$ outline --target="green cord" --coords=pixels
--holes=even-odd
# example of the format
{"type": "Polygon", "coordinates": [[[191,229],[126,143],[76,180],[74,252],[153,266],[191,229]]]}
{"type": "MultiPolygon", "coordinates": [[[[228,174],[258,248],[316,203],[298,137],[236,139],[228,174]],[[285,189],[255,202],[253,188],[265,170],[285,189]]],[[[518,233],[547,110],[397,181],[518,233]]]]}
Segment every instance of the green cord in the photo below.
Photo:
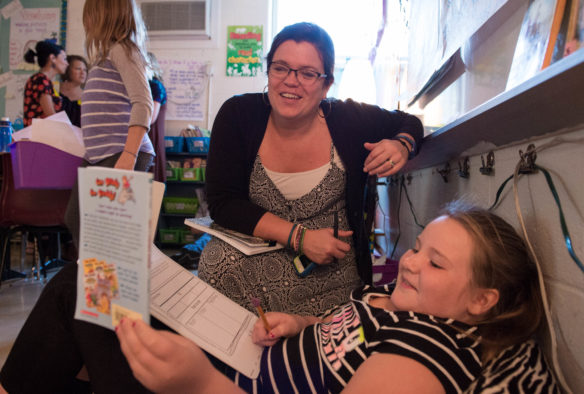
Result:
{"type": "Polygon", "coordinates": [[[498,203],[499,201],[500,195],[501,195],[504,188],[508,182],[509,181],[513,178],[513,175],[511,175],[502,183],[498,190],[496,194],[496,198],[494,203],[488,208],[489,211],[493,210],[498,203]]]}
{"type": "MultiPolygon", "coordinates": [[[[545,177],[553,196],[559,211],[561,228],[566,246],[571,257],[576,263],[580,269],[580,270],[584,272],[584,264],[580,260],[574,251],[571,238],[567,226],[559,197],[552,179],[548,171],[540,166],[535,165],[534,168],[542,171],[545,177]]],[[[511,175],[502,183],[497,192],[495,201],[488,210],[492,210],[498,203],[503,190],[506,185],[513,177],[513,175],[511,175]]]]}
{"type": "Polygon", "coordinates": [[[574,251],[570,235],[568,230],[563,211],[561,205],[559,197],[551,176],[547,170],[535,164],[535,168],[543,172],[549,187],[553,195],[557,205],[559,212],[561,226],[566,246],[570,255],[582,271],[584,272],[584,264],[580,260],[574,251]]]}

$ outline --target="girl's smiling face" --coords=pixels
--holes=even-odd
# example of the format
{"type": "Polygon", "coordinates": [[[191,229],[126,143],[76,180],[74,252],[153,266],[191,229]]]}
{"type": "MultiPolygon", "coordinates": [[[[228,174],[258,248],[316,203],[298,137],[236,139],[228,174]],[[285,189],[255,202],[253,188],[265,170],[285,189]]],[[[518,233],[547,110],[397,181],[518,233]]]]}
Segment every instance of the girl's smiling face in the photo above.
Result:
{"type": "Polygon", "coordinates": [[[411,311],[433,315],[438,317],[451,318],[468,323],[473,323],[476,319],[476,303],[480,301],[481,289],[476,288],[472,283],[472,255],[474,244],[472,238],[461,224],[450,218],[442,216],[429,223],[416,240],[416,246],[404,254],[400,260],[399,271],[396,286],[391,296],[391,301],[396,310],[411,311]]]}

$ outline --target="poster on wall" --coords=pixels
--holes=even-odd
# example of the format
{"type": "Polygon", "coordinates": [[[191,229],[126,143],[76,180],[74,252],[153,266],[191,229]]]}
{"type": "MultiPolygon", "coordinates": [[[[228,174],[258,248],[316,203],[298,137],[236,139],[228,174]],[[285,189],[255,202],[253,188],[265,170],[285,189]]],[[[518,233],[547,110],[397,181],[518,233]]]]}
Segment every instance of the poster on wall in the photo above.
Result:
{"type": "Polygon", "coordinates": [[[566,0],[557,0],[553,1],[541,0],[534,0],[530,4],[523,21],[516,46],[506,88],[508,90],[518,85],[537,74],[539,71],[549,65],[551,58],[551,51],[554,47],[559,28],[559,20],[561,20],[566,0]]]}
{"type": "Polygon", "coordinates": [[[261,59],[262,55],[263,39],[263,26],[228,26],[227,43],[227,57],[226,76],[255,76],[261,73],[262,67],[261,59]]]}
{"type": "Polygon", "coordinates": [[[189,59],[166,58],[162,56],[157,56],[159,64],[163,70],[163,82],[168,95],[166,120],[187,120],[191,121],[204,120],[207,104],[208,88],[209,76],[207,70],[209,64],[189,59]]]}
{"type": "Polygon", "coordinates": [[[29,70],[37,67],[26,63],[23,59],[24,53],[29,49],[34,49],[37,41],[43,40],[49,38],[57,39],[60,31],[60,20],[61,10],[58,8],[29,8],[13,14],[10,19],[9,61],[10,70],[29,70]]]}
{"type": "Polygon", "coordinates": [[[38,70],[38,65],[26,63],[23,58],[24,53],[30,48],[34,49],[37,41],[49,38],[60,38],[62,14],[61,0],[42,0],[42,7],[36,8],[25,8],[31,6],[32,1],[11,0],[13,1],[0,1],[1,6],[0,11],[0,54],[0,115],[9,117],[16,126],[22,121],[24,84],[32,72],[38,70]]]}

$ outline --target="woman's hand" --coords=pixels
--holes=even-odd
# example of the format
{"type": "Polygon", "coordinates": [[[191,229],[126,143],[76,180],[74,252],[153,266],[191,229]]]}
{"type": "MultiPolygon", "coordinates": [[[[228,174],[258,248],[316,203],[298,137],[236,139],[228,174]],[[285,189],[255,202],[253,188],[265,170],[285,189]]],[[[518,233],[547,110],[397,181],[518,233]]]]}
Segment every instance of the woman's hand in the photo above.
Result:
{"type": "MultiPolygon", "coordinates": [[[[309,259],[317,264],[327,264],[331,263],[336,259],[341,259],[345,257],[346,253],[350,251],[350,245],[343,241],[334,237],[334,231],[331,227],[326,229],[310,230],[306,231],[302,245],[302,251],[309,259]]],[[[338,230],[338,237],[348,237],[352,235],[353,231],[338,230]]]]}
{"type": "Polygon", "coordinates": [[[384,139],[375,143],[365,143],[364,146],[370,152],[365,161],[363,171],[369,173],[369,175],[376,175],[379,177],[383,177],[395,174],[407,163],[409,152],[402,144],[395,140],[384,139]]]}
{"type": "Polygon", "coordinates": [[[214,368],[207,357],[195,343],[181,336],[167,331],[154,330],[141,320],[135,321],[123,319],[116,329],[121,348],[135,376],[145,387],[154,392],[161,393],[223,392],[227,390],[234,391],[236,388],[232,382],[214,368]]]}
{"type": "Polygon", "coordinates": [[[265,316],[271,328],[270,332],[267,332],[261,319],[257,320],[254,326],[252,334],[252,339],[254,343],[263,346],[272,346],[283,337],[290,337],[297,334],[306,327],[319,321],[317,317],[295,315],[277,312],[267,312],[265,316]]]}

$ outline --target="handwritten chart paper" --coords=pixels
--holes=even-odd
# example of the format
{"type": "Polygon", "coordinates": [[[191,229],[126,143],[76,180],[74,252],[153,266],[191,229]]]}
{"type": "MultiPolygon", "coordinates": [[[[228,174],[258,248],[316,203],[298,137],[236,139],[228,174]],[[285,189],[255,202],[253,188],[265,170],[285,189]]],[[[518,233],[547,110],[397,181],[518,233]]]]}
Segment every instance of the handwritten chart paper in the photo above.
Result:
{"type": "Polygon", "coordinates": [[[30,48],[34,49],[37,41],[58,36],[60,29],[60,8],[31,8],[29,9],[23,9],[10,17],[10,24],[9,61],[11,70],[26,69],[30,68],[28,64],[23,60],[24,53],[30,48]]]}
{"type": "Polygon", "coordinates": [[[160,65],[163,70],[163,77],[168,97],[166,119],[171,120],[203,120],[206,109],[208,90],[207,64],[205,63],[187,59],[167,59],[160,57],[158,60],[160,65]]]}

